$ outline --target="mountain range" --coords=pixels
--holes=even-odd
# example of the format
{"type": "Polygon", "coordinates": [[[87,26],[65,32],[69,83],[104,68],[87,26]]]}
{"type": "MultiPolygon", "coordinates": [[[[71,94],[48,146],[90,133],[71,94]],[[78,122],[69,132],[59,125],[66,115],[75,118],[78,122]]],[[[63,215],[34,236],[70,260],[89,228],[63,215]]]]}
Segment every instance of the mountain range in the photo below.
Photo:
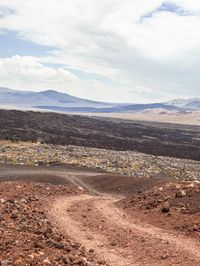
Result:
{"type": "Polygon", "coordinates": [[[184,109],[196,110],[200,110],[200,98],[192,98],[190,99],[176,99],[171,101],[166,104],[168,104],[184,109]]]}
{"type": "Polygon", "coordinates": [[[68,94],[59,92],[54,90],[48,90],[39,92],[25,91],[16,90],[5,88],[0,87],[0,107],[5,107],[5,106],[19,109],[23,108],[30,109],[37,109],[50,110],[60,112],[71,112],[94,113],[125,113],[138,112],[150,109],[156,109],[170,111],[183,112],[186,110],[200,110],[200,98],[184,100],[174,100],[169,102],[163,103],[138,104],[108,103],[88,100],[72,96],[68,94]]]}
{"type": "Polygon", "coordinates": [[[14,90],[0,87],[0,104],[12,105],[17,106],[25,107],[44,106],[70,107],[91,107],[96,108],[113,107],[114,105],[115,104],[104,103],[78,98],[65,93],[58,92],[54,90],[49,90],[38,92],[26,91],[14,90]]]}

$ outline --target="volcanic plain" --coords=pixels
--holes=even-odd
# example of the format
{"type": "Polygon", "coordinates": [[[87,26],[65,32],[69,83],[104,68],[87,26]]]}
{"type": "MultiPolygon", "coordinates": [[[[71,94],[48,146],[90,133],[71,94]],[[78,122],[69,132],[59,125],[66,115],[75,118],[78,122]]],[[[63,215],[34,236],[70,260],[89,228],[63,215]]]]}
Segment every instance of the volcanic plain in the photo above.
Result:
{"type": "Polygon", "coordinates": [[[116,119],[92,118],[87,117],[46,113],[11,111],[1,110],[0,116],[0,266],[18,265],[22,266],[47,265],[111,265],[115,266],[170,265],[181,265],[185,266],[200,265],[200,210],[199,206],[200,194],[200,128],[196,126],[127,121],[116,119]]]}

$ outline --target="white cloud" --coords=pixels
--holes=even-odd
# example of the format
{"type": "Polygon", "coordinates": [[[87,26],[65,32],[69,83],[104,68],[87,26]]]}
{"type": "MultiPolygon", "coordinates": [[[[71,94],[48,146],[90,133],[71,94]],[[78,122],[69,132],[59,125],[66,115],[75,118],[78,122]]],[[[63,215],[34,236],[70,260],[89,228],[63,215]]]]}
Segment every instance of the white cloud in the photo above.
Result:
{"type": "MultiPolygon", "coordinates": [[[[84,91],[86,97],[106,100],[112,98],[125,101],[132,96],[131,101],[142,100],[158,100],[175,97],[199,95],[200,39],[200,3],[195,0],[175,0],[171,3],[181,6],[181,8],[194,13],[192,16],[184,16],[171,12],[154,12],[153,16],[141,21],[141,17],[157,9],[165,1],[157,0],[146,1],[142,0],[128,0],[124,1],[118,0],[72,0],[31,1],[27,0],[1,0],[0,6],[16,11],[14,15],[9,14],[0,19],[0,29],[16,30],[21,38],[40,44],[52,46],[58,49],[47,56],[40,58],[20,58],[20,63],[24,60],[23,65],[28,64],[26,60],[31,60],[31,67],[24,70],[20,65],[13,81],[28,85],[25,80],[31,80],[32,88],[45,85],[51,87],[55,86],[59,89],[63,90],[69,87],[72,93],[76,95],[84,91]],[[100,80],[82,81],[78,80],[66,69],[56,69],[44,67],[43,63],[59,63],[64,65],[69,69],[77,69],[83,72],[96,73],[111,79],[114,85],[107,85],[100,80]]],[[[11,58],[12,64],[9,60],[4,70],[10,74],[14,58],[11,58]]]]}
{"type": "Polygon", "coordinates": [[[21,57],[17,55],[10,58],[8,58],[0,59],[0,75],[1,79],[10,79],[14,80],[19,79],[25,79],[28,81],[30,80],[38,82],[42,81],[42,82],[46,81],[59,82],[57,81],[70,82],[75,81],[78,79],[76,77],[69,72],[61,68],[55,69],[51,69],[53,68],[46,67],[38,61],[38,58],[32,57],[21,57]]]}
{"type": "Polygon", "coordinates": [[[43,88],[57,87],[60,83],[63,87],[63,84],[67,84],[70,86],[71,83],[78,81],[78,78],[67,70],[61,68],[55,69],[47,67],[40,63],[36,57],[22,57],[17,55],[9,58],[0,59],[0,74],[1,86],[3,86],[20,89],[35,89],[39,90],[43,88]]]}

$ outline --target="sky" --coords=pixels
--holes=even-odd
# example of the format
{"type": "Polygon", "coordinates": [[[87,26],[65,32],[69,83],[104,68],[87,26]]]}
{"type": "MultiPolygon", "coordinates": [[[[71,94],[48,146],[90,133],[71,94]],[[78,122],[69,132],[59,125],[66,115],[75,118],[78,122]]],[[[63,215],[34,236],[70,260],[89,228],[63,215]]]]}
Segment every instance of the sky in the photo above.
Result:
{"type": "Polygon", "coordinates": [[[132,103],[167,101],[176,98],[183,98],[200,97],[200,0],[176,0],[172,1],[150,0],[44,0],[0,0],[0,86],[16,89],[31,91],[38,91],[50,89],[68,93],[80,97],[100,101],[132,103]]]}

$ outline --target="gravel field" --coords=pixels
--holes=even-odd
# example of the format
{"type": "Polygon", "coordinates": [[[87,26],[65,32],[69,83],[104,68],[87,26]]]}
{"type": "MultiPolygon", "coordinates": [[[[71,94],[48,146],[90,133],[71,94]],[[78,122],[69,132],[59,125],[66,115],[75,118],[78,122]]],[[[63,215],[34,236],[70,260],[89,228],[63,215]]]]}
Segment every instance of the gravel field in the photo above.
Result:
{"type": "Polygon", "coordinates": [[[182,179],[200,179],[200,162],[191,160],[174,158],[159,156],[149,155],[142,153],[131,151],[116,151],[105,149],[90,148],[75,146],[66,146],[46,144],[37,143],[23,142],[0,141],[0,163],[36,165],[45,165],[68,164],[75,166],[83,166],[89,168],[98,169],[106,172],[118,174],[123,174],[138,177],[172,177],[182,179]]]}

